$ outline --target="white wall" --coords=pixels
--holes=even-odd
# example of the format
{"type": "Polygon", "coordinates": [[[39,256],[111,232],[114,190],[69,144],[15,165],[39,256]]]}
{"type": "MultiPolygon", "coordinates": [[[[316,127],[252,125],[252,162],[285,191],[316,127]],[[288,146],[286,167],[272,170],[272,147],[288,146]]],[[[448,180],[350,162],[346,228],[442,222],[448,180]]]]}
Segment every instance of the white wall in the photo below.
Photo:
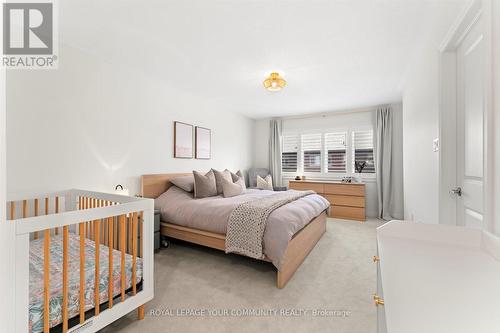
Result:
{"type": "MultiPolygon", "coordinates": [[[[326,113],[322,115],[307,115],[300,117],[291,117],[283,118],[283,132],[298,132],[306,130],[323,130],[346,127],[359,126],[369,126],[373,127],[375,122],[374,114],[376,107],[359,109],[326,113]]],[[[395,172],[395,178],[393,190],[395,211],[392,213],[395,218],[403,218],[403,162],[402,155],[403,139],[402,116],[402,104],[396,103],[392,105],[394,116],[394,134],[393,139],[394,155],[393,168],[395,172]]],[[[269,119],[256,120],[255,127],[255,136],[256,144],[254,150],[254,162],[256,167],[269,168],[269,119]]],[[[366,184],[367,199],[366,204],[367,216],[376,218],[378,210],[378,201],[376,185],[376,180],[368,178],[363,180],[366,184]]],[[[284,178],[284,184],[288,180],[284,178]]]]}
{"type": "Polygon", "coordinates": [[[253,161],[253,166],[257,168],[269,168],[269,148],[270,130],[270,126],[269,119],[261,119],[255,121],[254,130],[254,138],[253,161]]]}
{"type": "MultiPolygon", "coordinates": [[[[0,262],[2,262],[2,274],[0,274],[0,285],[9,286],[3,290],[2,297],[0,304],[0,324],[4,332],[14,332],[15,308],[15,282],[12,278],[12,274],[8,274],[5,272],[12,272],[15,268],[15,238],[13,238],[14,232],[13,224],[6,222],[6,205],[5,201],[6,183],[6,129],[5,80],[6,71],[0,67],[0,262]]],[[[0,17],[0,36],[2,36],[3,23],[0,17]]]]}
{"type": "Polygon", "coordinates": [[[7,95],[8,193],[57,190],[74,187],[104,191],[112,191],[115,184],[121,183],[130,189],[131,194],[139,194],[139,175],[149,173],[189,172],[193,169],[206,170],[211,167],[247,170],[251,165],[253,120],[233,113],[221,112],[210,102],[176,89],[173,85],[148,76],[135,69],[117,64],[104,63],[83,51],[61,44],[59,69],[44,71],[10,71],[7,76],[7,95]],[[181,121],[212,129],[212,160],[173,159],[173,121],[181,121]]]}
{"type": "Polygon", "coordinates": [[[405,219],[428,223],[438,223],[439,219],[439,153],[433,151],[433,140],[439,137],[440,76],[439,69],[440,54],[438,48],[444,37],[458,13],[457,9],[438,13],[432,19],[436,21],[431,31],[422,40],[421,52],[414,55],[414,59],[410,64],[406,80],[403,85],[403,159],[404,181],[404,211],[405,219]]]}
{"type": "Polygon", "coordinates": [[[414,68],[414,72],[404,91],[403,98],[403,144],[404,198],[405,218],[421,222],[432,223],[438,223],[439,159],[438,153],[433,151],[433,140],[438,137],[439,131],[439,52],[433,48],[423,54],[414,68]]]}
{"type": "Polygon", "coordinates": [[[494,170],[496,171],[494,177],[495,185],[494,204],[494,224],[493,222],[494,232],[498,235],[500,235],[500,209],[497,204],[500,200],[500,121],[500,43],[498,42],[500,39],[500,1],[492,0],[492,22],[493,26],[492,41],[493,52],[492,56],[493,66],[493,98],[495,119],[494,120],[495,149],[494,170]]]}

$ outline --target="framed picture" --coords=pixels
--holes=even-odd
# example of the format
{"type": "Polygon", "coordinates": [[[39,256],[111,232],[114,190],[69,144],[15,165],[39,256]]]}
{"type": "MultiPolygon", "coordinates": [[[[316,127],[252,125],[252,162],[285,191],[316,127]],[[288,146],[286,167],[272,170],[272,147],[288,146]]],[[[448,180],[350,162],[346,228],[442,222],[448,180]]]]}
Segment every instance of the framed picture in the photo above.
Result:
{"type": "Polygon", "coordinates": [[[195,131],[195,159],[211,159],[211,130],[206,128],[196,126],[195,131]]]}
{"type": "Polygon", "coordinates": [[[175,121],[174,124],[174,158],[186,158],[190,159],[193,158],[193,125],[175,121]]]}

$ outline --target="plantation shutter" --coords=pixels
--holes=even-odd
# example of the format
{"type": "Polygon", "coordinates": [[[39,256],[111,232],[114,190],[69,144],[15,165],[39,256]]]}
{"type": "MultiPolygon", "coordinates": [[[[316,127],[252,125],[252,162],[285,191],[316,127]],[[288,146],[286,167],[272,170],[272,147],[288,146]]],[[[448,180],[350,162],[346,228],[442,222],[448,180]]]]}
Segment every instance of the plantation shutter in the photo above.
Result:
{"type": "Polygon", "coordinates": [[[301,136],[302,144],[302,151],[304,172],[321,172],[321,159],[322,133],[316,133],[314,134],[304,134],[301,136]]]}
{"type": "Polygon", "coordinates": [[[325,133],[325,149],[326,153],[325,156],[327,168],[327,172],[332,173],[346,173],[346,132],[340,132],[336,133],[325,133]]]}
{"type": "Polygon", "coordinates": [[[282,142],[283,146],[282,151],[282,172],[297,172],[298,160],[299,143],[299,139],[298,135],[284,135],[282,138],[282,142]]]}
{"type": "Polygon", "coordinates": [[[354,172],[357,173],[375,173],[374,155],[373,136],[373,130],[366,130],[362,131],[353,131],[353,163],[352,167],[354,172]]]}

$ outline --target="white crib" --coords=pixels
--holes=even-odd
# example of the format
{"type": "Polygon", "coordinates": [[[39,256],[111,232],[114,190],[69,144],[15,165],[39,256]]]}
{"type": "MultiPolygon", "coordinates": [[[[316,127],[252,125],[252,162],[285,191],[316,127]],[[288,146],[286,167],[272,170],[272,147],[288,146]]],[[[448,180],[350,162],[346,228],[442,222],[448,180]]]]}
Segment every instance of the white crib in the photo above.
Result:
{"type": "Polygon", "coordinates": [[[137,308],[139,320],[144,318],[144,304],[153,298],[153,217],[154,205],[153,200],[80,190],[69,190],[56,193],[33,196],[29,198],[9,198],[7,205],[8,218],[6,231],[15,239],[15,253],[16,263],[13,282],[15,290],[15,332],[95,332],[137,308]]]}

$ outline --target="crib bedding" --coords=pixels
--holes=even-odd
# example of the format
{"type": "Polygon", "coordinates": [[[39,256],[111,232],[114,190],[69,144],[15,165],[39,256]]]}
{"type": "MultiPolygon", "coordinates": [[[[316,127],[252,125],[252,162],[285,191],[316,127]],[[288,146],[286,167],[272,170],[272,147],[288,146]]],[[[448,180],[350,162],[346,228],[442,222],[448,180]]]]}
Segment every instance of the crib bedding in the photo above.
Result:
{"type": "MultiPolygon", "coordinates": [[[[29,317],[30,333],[43,332],[44,292],[44,255],[44,238],[30,241],[29,291],[30,295],[29,306],[29,317]]],[[[62,293],[63,283],[62,279],[63,245],[62,235],[53,235],[51,239],[50,258],[50,290],[49,313],[50,327],[54,327],[62,322],[62,293]]],[[[68,245],[69,253],[68,265],[69,269],[68,284],[69,295],[68,300],[68,317],[71,318],[79,314],[80,280],[80,237],[76,234],[70,232],[68,245]]],[[[85,312],[94,308],[95,264],[95,244],[92,240],[85,238],[85,312]]],[[[101,244],[99,249],[100,255],[99,265],[100,304],[108,301],[109,259],[109,248],[101,244]]],[[[113,249],[113,298],[121,293],[121,252],[113,249]]],[[[125,254],[125,268],[126,282],[125,289],[132,288],[132,255],[125,254]]],[[[136,285],[142,281],[142,258],[136,258],[136,285]]]]}

